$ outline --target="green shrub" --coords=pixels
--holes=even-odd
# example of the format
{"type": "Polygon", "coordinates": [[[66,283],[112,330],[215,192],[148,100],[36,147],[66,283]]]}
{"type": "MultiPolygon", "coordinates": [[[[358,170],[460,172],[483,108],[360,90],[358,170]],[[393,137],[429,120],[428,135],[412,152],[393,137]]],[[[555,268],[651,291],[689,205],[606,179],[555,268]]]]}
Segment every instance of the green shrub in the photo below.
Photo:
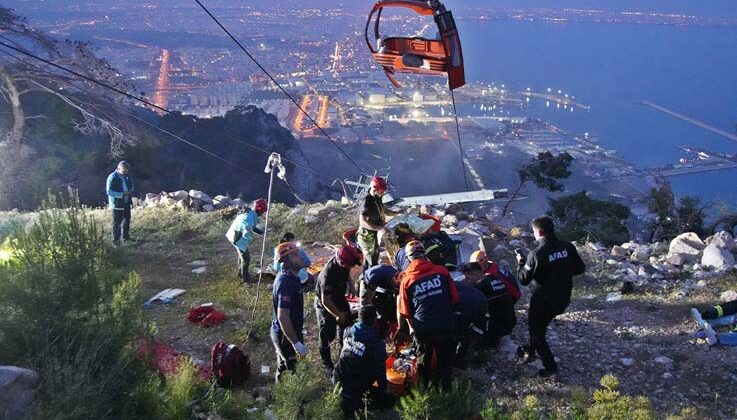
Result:
{"type": "Polygon", "coordinates": [[[160,402],[157,406],[157,418],[165,420],[175,420],[188,418],[190,414],[190,404],[203,395],[207,389],[208,385],[199,375],[198,368],[188,359],[182,358],[180,365],[176,373],[166,378],[163,385],[161,393],[160,402]]]}
{"type": "Polygon", "coordinates": [[[120,418],[123,413],[135,408],[126,407],[137,403],[126,398],[146,375],[135,357],[131,342],[148,332],[142,313],[139,277],[135,274],[127,275],[113,270],[107,262],[108,250],[100,228],[72,195],[70,206],[63,210],[54,198],[41,210],[36,220],[26,228],[13,230],[8,237],[12,257],[0,264],[0,308],[4,309],[0,322],[0,359],[4,363],[33,368],[41,373],[39,417],[68,418],[120,418]]]}
{"type": "Polygon", "coordinates": [[[274,388],[275,405],[274,413],[279,420],[311,419],[338,419],[342,418],[339,393],[338,389],[330,384],[326,376],[321,373],[325,370],[308,359],[303,359],[298,364],[295,373],[288,372],[284,374],[274,388]]]}
{"type": "Polygon", "coordinates": [[[600,382],[601,388],[593,393],[594,400],[593,405],[587,410],[588,418],[593,419],[600,419],[623,420],[627,419],[640,420],[646,420],[655,418],[649,400],[644,397],[638,397],[634,398],[623,395],[618,391],[619,383],[618,379],[612,375],[605,375],[600,382]]]}
{"type": "Polygon", "coordinates": [[[478,415],[480,411],[479,398],[471,389],[470,385],[455,381],[447,391],[434,386],[414,388],[408,395],[402,397],[397,409],[401,418],[406,420],[415,419],[465,419],[478,415]]]}

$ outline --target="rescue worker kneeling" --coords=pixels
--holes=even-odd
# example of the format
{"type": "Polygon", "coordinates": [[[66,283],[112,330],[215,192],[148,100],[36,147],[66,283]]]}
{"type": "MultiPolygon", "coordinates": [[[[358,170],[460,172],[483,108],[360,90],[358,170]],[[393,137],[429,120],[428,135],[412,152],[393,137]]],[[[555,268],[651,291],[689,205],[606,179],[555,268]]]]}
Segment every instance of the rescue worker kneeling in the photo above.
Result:
{"type": "Polygon", "coordinates": [[[418,358],[418,376],[426,384],[431,381],[439,382],[440,386],[447,389],[450,385],[453,362],[455,358],[454,317],[453,306],[459,303],[458,293],[448,270],[427,260],[423,243],[413,240],[404,247],[410,263],[406,271],[402,273],[398,303],[398,313],[408,321],[410,331],[414,337],[416,351],[418,358]],[[432,366],[433,355],[438,366],[434,370],[432,366]]]}
{"type": "Polygon", "coordinates": [[[373,305],[365,305],[360,308],[358,322],[345,331],[343,344],[339,359],[333,375],[333,381],[341,386],[341,407],[346,417],[352,417],[355,411],[364,407],[364,396],[367,401],[367,407],[372,410],[390,408],[394,403],[394,397],[387,393],[387,383],[385,362],[387,357],[385,344],[375,326],[376,312],[373,305]]]}

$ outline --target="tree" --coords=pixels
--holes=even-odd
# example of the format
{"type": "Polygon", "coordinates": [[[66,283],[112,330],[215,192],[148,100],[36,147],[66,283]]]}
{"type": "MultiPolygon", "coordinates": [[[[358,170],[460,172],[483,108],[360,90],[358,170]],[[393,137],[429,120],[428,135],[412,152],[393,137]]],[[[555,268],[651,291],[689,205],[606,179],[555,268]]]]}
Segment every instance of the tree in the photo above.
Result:
{"type": "Polygon", "coordinates": [[[563,191],[564,187],[559,181],[568,178],[571,174],[569,168],[573,160],[572,156],[566,152],[561,153],[555,157],[551,152],[547,151],[539,154],[522,168],[518,170],[519,183],[510,200],[505,206],[502,213],[502,217],[506,216],[511,204],[528,181],[532,181],[538,188],[544,189],[552,192],[563,191]]]}
{"type": "MultiPolygon", "coordinates": [[[[109,138],[111,155],[119,156],[124,146],[137,142],[137,126],[118,110],[119,98],[95,84],[88,82],[4,46],[0,50],[0,99],[7,103],[10,113],[6,135],[0,139],[0,208],[11,207],[22,201],[24,182],[28,177],[34,151],[26,140],[27,122],[32,119],[44,119],[46,115],[27,115],[24,98],[30,94],[41,92],[58,97],[78,113],[74,122],[74,129],[81,135],[109,138]]],[[[131,90],[105,61],[97,57],[87,43],[57,40],[28,26],[26,20],[10,9],[0,6],[0,42],[34,54],[44,59],[96,80],[100,80],[124,91],[131,90]]]]}
{"type": "Polygon", "coordinates": [[[676,199],[667,181],[661,180],[661,185],[651,190],[648,200],[648,209],[655,217],[649,228],[651,233],[650,240],[670,239],[684,232],[694,232],[701,236],[705,233],[704,222],[704,209],[699,198],[688,196],[681,197],[676,205],[676,199]]]}
{"type": "Polygon", "coordinates": [[[590,198],[585,190],[575,194],[564,196],[557,199],[549,199],[549,215],[557,221],[559,235],[563,238],[570,240],[592,240],[609,245],[620,244],[629,240],[630,236],[626,223],[631,214],[631,210],[626,206],[618,203],[590,198]]]}

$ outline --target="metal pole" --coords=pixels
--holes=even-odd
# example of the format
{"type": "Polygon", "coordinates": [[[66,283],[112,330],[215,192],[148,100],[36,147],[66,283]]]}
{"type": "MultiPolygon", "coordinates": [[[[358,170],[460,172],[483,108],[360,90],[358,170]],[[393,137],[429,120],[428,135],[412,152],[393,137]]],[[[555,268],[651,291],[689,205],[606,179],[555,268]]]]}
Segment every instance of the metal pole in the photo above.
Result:
{"type": "MultiPolygon", "coordinates": [[[[267,239],[269,217],[271,206],[271,200],[273,183],[274,171],[270,170],[270,179],[267,200],[267,208],[265,218],[262,246],[259,268],[259,275],[257,284],[256,297],[252,312],[251,320],[255,319],[255,313],[260,297],[260,288],[264,267],[263,268],[267,239]]],[[[268,166],[270,166],[272,162],[270,157],[268,166]]]]}

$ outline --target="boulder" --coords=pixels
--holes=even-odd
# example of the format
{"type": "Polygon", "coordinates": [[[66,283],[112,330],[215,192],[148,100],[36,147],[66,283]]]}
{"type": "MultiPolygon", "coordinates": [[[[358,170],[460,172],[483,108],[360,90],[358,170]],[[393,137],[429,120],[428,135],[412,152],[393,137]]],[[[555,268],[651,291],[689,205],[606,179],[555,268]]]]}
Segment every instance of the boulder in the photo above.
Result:
{"type": "Polygon", "coordinates": [[[246,206],[246,202],[243,200],[239,198],[235,198],[237,199],[233,199],[231,203],[231,206],[241,207],[245,207],[246,206]]]}
{"type": "Polygon", "coordinates": [[[159,204],[161,199],[161,195],[152,193],[147,193],[145,197],[145,204],[148,206],[155,206],[159,204]]]}
{"type": "Polygon", "coordinates": [[[198,190],[190,190],[188,194],[189,194],[189,196],[198,200],[202,202],[202,203],[209,204],[213,201],[211,197],[203,192],[198,190]]]}
{"type": "Polygon", "coordinates": [[[338,201],[334,200],[330,199],[332,200],[328,200],[325,204],[326,207],[338,208],[341,207],[341,203],[338,201]]]}
{"type": "Polygon", "coordinates": [[[724,248],[721,248],[715,245],[709,245],[704,250],[703,255],[701,260],[701,264],[706,267],[710,267],[716,270],[722,271],[732,267],[735,263],[735,259],[732,253],[728,250],[724,248]]]}
{"type": "Polygon", "coordinates": [[[631,260],[640,263],[644,263],[650,261],[650,250],[648,247],[640,246],[635,249],[630,258],[631,260]]]}
{"type": "Polygon", "coordinates": [[[732,236],[729,232],[721,231],[707,238],[705,242],[707,246],[713,245],[719,248],[726,249],[732,251],[735,247],[735,242],[732,236]]]}
{"type": "Polygon", "coordinates": [[[207,212],[211,212],[215,210],[215,207],[211,204],[204,204],[202,207],[202,211],[207,212]]]}
{"type": "Polygon", "coordinates": [[[601,252],[605,251],[605,250],[604,246],[600,243],[596,242],[590,242],[587,244],[590,249],[597,252],[601,252]]]}
{"type": "Polygon", "coordinates": [[[644,264],[639,268],[638,273],[639,276],[646,277],[652,276],[656,274],[662,275],[662,272],[653,266],[649,264],[644,264]]]}
{"type": "Polygon", "coordinates": [[[666,262],[672,265],[677,266],[681,266],[685,264],[688,260],[688,259],[685,254],[669,254],[666,258],[666,262]]]}
{"type": "Polygon", "coordinates": [[[168,194],[168,196],[176,201],[181,201],[185,200],[189,198],[189,194],[187,191],[181,190],[180,191],[172,192],[168,194]]]}
{"type": "Polygon", "coordinates": [[[692,232],[689,232],[679,235],[670,242],[668,256],[677,255],[681,255],[685,260],[696,261],[706,246],[698,235],[692,232]]]}
{"type": "Polygon", "coordinates": [[[621,246],[619,246],[615,245],[612,249],[610,253],[610,254],[614,259],[618,259],[621,260],[628,258],[630,256],[630,252],[626,249],[621,246]]]}
{"type": "Polygon", "coordinates": [[[16,419],[27,418],[32,418],[32,414],[35,390],[40,376],[34,371],[27,369],[11,366],[0,366],[0,418],[16,419]]]}
{"type": "Polygon", "coordinates": [[[233,199],[232,201],[228,196],[220,195],[216,195],[213,200],[213,204],[215,208],[220,209],[228,207],[232,204],[233,199]]]}

